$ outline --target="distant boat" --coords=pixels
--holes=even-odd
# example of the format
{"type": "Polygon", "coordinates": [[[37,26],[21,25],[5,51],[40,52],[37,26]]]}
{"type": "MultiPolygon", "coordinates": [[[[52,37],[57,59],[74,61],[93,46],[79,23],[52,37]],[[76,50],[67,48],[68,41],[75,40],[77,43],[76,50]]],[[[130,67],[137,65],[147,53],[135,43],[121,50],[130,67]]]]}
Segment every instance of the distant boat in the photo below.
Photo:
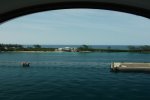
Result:
{"type": "Polygon", "coordinates": [[[20,64],[24,67],[30,67],[30,63],[28,62],[23,62],[20,64]]]}

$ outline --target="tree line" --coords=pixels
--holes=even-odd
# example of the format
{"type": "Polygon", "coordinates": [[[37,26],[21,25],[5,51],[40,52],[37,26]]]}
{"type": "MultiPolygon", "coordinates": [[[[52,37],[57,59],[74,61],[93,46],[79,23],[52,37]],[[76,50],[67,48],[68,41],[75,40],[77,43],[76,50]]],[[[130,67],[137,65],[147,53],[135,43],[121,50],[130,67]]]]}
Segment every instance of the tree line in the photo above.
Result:
{"type": "MultiPolygon", "coordinates": [[[[77,52],[86,52],[84,51],[88,52],[86,51],[95,52],[150,52],[150,45],[136,46],[128,46],[128,49],[124,50],[116,49],[112,49],[111,46],[109,46],[105,49],[99,48],[92,48],[91,46],[85,45],[81,45],[81,46],[77,48],[77,52]]],[[[27,46],[25,47],[24,45],[16,44],[0,44],[0,51],[55,51],[56,48],[44,48],[40,45],[36,44],[36,45],[27,46]]]]}
{"type": "Polygon", "coordinates": [[[136,46],[131,46],[131,45],[127,47],[129,49],[112,49],[111,46],[109,46],[105,49],[100,48],[96,49],[91,47],[87,45],[84,45],[80,46],[78,49],[77,47],[77,51],[81,52],[80,51],[82,52],[83,51],[99,52],[150,52],[150,45],[136,46]]]}
{"type": "Polygon", "coordinates": [[[24,45],[16,44],[0,44],[0,51],[53,51],[56,49],[54,48],[42,48],[42,46],[37,44],[35,45],[25,47],[24,45]]]}
{"type": "Polygon", "coordinates": [[[146,45],[142,46],[128,46],[129,50],[134,51],[150,51],[150,45],[146,45]]]}

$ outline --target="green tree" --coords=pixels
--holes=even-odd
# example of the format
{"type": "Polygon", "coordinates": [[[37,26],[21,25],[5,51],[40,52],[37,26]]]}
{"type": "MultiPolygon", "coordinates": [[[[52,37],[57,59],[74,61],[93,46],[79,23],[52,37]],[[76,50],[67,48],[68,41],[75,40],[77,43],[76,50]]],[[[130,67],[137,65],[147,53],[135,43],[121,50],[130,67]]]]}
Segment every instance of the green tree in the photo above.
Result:
{"type": "Polygon", "coordinates": [[[111,46],[108,46],[107,49],[110,50],[111,48],[111,46]]]}
{"type": "Polygon", "coordinates": [[[34,48],[41,48],[41,45],[34,45],[34,48]]]}
{"type": "Polygon", "coordinates": [[[128,49],[131,50],[135,50],[138,49],[134,46],[128,46],[128,49]]]}
{"type": "Polygon", "coordinates": [[[87,45],[83,45],[78,48],[76,49],[79,51],[93,51],[93,49],[87,45]]]}
{"type": "Polygon", "coordinates": [[[138,47],[141,49],[139,50],[147,50],[145,51],[150,50],[150,46],[149,45],[146,45],[138,47]]]}

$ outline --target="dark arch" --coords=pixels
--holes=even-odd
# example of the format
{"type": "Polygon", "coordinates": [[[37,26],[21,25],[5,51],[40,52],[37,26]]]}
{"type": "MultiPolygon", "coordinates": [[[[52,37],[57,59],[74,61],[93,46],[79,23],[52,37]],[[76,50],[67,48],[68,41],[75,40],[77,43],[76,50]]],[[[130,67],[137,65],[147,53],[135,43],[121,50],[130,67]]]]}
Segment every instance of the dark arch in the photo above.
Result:
{"type": "Polygon", "coordinates": [[[137,15],[143,16],[149,18],[150,18],[150,10],[138,7],[126,5],[114,3],[97,2],[93,1],[93,2],[80,1],[82,2],[78,1],[77,2],[73,1],[75,2],[66,2],[50,3],[38,5],[30,6],[22,8],[21,8],[14,10],[1,14],[0,21],[0,23],[4,22],[10,19],[24,15],[25,15],[37,12],[51,10],[59,9],[76,8],[87,8],[102,9],[118,11],[130,13],[137,15]]]}

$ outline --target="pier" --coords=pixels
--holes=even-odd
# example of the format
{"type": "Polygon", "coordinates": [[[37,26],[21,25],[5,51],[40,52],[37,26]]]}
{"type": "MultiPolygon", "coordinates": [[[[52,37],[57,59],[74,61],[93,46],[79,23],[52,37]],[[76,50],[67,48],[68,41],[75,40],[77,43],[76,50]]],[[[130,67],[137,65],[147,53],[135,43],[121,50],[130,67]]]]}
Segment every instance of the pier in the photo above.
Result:
{"type": "Polygon", "coordinates": [[[111,71],[118,72],[150,72],[150,63],[141,63],[127,62],[113,62],[115,63],[111,63],[111,71]]]}

